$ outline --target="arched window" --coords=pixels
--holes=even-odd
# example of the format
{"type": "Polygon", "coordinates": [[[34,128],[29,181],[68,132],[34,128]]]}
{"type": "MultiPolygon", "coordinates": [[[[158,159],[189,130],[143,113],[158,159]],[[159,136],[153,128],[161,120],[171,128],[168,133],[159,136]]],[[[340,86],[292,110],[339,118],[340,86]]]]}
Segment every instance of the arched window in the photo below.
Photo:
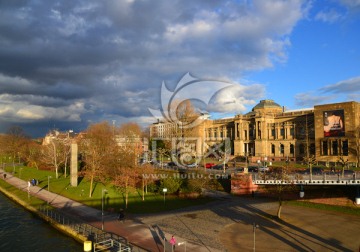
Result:
{"type": "Polygon", "coordinates": [[[284,154],[284,144],[280,144],[280,153],[283,154],[284,154]]]}
{"type": "Polygon", "coordinates": [[[295,150],[294,145],[292,144],[290,144],[290,154],[294,154],[295,150]]]}

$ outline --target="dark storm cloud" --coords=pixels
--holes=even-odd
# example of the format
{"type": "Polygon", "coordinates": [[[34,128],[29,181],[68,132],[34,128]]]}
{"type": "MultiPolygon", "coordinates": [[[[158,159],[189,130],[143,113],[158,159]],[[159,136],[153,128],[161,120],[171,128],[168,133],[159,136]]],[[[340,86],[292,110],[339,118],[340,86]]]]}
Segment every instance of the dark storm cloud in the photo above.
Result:
{"type": "MultiPolygon", "coordinates": [[[[105,119],[119,122],[127,118],[143,118],[149,116],[148,107],[155,108],[159,106],[160,87],[163,80],[171,82],[173,87],[187,71],[201,77],[224,78],[238,82],[244,71],[257,70],[272,67],[274,62],[286,60],[286,49],[290,44],[288,37],[293,27],[303,16],[303,4],[301,0],[283,1],[232,1],[228,2],[206,1],[89,1],[82,0],[48,1],[11,1],[0,1],[0,116],[6,118],[6,123],[19,123],[33,127],[41,122],[45,125],[57,124],[64,128],[73,123],[80,127],[88,123],[105,119]]],[[[248,94],[238,93],[236,98],[233,94],[228,98],[243,100],[248,94]]],[[[243,88],[251,93],[263,93],[263,88],[256,85],[252,87],[262,92],[256,92],[243,88]]],[[[240,105],[233,110],[245,109],[240,105]]]]}

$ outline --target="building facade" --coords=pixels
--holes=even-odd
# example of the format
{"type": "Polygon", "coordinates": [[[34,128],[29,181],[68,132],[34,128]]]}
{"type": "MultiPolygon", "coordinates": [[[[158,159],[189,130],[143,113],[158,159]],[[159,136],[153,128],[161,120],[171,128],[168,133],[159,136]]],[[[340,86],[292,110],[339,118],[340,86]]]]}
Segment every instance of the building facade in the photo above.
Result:
{"type": "MultiPolygon", "coordinates": [[[[360,141],[360,103],[355,101],[331,104],[317,105],[313,108],[287,111],[281,106],[272,100],[261,100],[250,112],[230,118],[213,120],[205,119],[196,130],[203,146],[196,149],[201,150],[199,155],[203,155],[208,147],[226,140],[230,140],[231,155],[245,157],[253,161],[303,161],[312,157],[318,162],[329,164],[339,161],[340,157],[352,165],[359,163],[360,141]]],[[[170,138],[169,132],[175,126],[167,122],[159,122],[150,126],[151,137],[162,138],[170,138]]]]}

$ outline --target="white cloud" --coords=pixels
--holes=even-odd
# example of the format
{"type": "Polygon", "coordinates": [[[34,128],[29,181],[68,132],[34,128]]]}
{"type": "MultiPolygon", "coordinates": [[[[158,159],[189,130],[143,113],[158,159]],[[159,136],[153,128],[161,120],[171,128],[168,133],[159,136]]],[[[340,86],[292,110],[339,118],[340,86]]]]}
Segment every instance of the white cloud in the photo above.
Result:
{"type": "Polygon", "coordinates": [[[249,108],[247,106],[256,104],[258,100],[264,97],[265,91],[265,86],[260,84],[254,84],[245,86],[245,85],[239,84],[232,86],[221,91],[216,95],[212,101],[209,106],[209,110],[214,112],[237,113],[243,113],[248,112],[249,108]]]}
{"type": "Polygon", "coordinates": [[[328,85],[324,87],[323,87],[319,90],[324,93],[333,93],[338,94],[336,93],[351,94],[359,94],[360,92],[360,76],[359,76],[345,80],[343,80],[334,84],[328,85]]]}
{"type": "Polygon", "coordinates": [[[315,15],[315,20],[317,20],[328,23],[332,23],[336,22],[341,19],[342,19],[342,14],[335,10],[336,9],[330,9],[332,10],[325,11],[321,11],[315,15]]]}
{"type": "Polygon", "coordinates": [[[337,83],[328,85],[318,89],[319,90],[315,90],[303,93],[300,93],[295,96],[295,101],[296,105],[301,106],[313,106],[319,104],[325,104],[337,102],[350,101],[360,101],[360,76],[352,78],[346,80],[340,81],[337,83]]]}
{"type": "Polygon", "coordinates": [[[0,105],[0,115],[8,120],[10,119],[14,122],[37,121],[50,120],[57,120],[69,122],[77,122],[81,120],[81,114],[85,113],[84,103],[76,102],[67,106],[55,107],[42,106],[29,104],[25,98],[28,96],[20,96],[4,95],[0,95],[1,102],[0,105]]]}

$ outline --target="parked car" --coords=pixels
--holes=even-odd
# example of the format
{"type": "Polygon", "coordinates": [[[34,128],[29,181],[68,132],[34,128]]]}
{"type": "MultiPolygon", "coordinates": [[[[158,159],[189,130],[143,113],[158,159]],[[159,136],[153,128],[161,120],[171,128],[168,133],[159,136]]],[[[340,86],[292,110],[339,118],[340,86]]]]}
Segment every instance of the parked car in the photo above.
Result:
{"type": "Polygon", "coordinates": [[[198,167],[198,164],[197,163],[194,163],[186,165],[187,168],[194,168],[198,167]]]}
{"type": "Polygon", "coordinates": [[[208,169],[212,168],[215,164],[216,163],[207,163],[206,162],[205,167],[208,169]]]}
{"type": "MultiPolygon", "coordinates": [[[[351,175],[351,176],[356,172],[352,170],[344,170],[344,175],[346,176],[347,174],[347,176],[351,175]]],[[[342,172],[342,170],[340,170],[340,175],[342,172]]]]}
{"type": "MultiPolygon", "coordinates": [[[[319,167],[312,167],[312,174],[315,175],[322,175],[324,173],[324,169],[319,167]]],[[[302,173],[306,174],[310,174],[310,168],[309,168],[303,171],[305,172],[302,173]]]]}
{"type": "Polygon", "coordinates": [[[265,172],[269,171],[269,167],[259,167],[258,170],[260,172],[265,172]]]}
{"type": "Polygon", "coordinates": [[[178,165],[174,162],[170,162],[165,165],[168,167],[175,167],[178,165]]]}
{"type": "MultiPolygon", "coordinates": [[[[212,169],[219,170],[223,170],[224,168],[224,164],[219,164],[212,166],[211,170],[212,169]]],[[[225,169],[228,169],[229,168],[227,163],[226,165],[225,163],[225,169]]]]}
{"type": "Polygon", "coordinates": [[[235,168],[234,169],[235,174],[236,173],[240,173],[244,172],[244,167],[237,167],[235,168]]]}
{"type": "Polygon", "coordinates": [[[258,172],[258,167],[256,166],[249,166],[248,168],[248,172],[258,172]]]}

